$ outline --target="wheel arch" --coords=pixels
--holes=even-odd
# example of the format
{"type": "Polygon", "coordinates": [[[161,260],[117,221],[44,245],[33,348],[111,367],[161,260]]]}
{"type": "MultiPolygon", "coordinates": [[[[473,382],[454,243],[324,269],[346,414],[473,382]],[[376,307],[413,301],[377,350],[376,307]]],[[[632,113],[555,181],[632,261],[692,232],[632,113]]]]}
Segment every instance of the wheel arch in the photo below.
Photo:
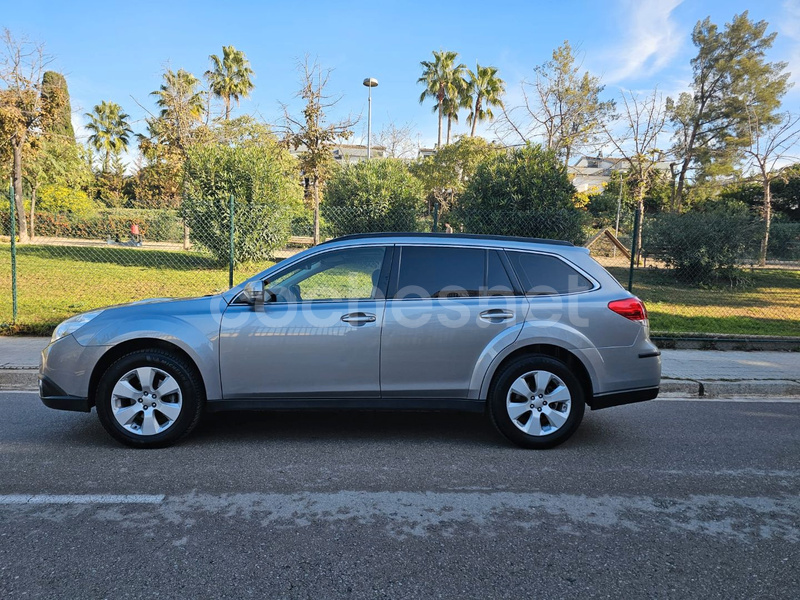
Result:
{"type": "Polygon", "coordinates": [[[575,374],[579,380],[584,390],[586,403],[591,407],[594,389],[589,371],[581,359],[574,353],[568,349],[554,344],[544,343],[532,343],[514,349],[491,366],[484,379],[480,394],[480,398],[486,401],[493,383],[504,367],[511,362],[525,356],[548,356],[564,362],[575,374]]]}
{"type": "Polygon", "coordinates": [[[98,385],[102,376],[111,365],[120,358],[134,351],[158,349],[170,351],[184,359],[195,371],[203,387],[203,392],[207,397],[207,384],[202,373],[193,357],[179,346],[163,339],[153,338],[135,338],[120,343],[111,347],[107,352],[102,355],[95,365],[90,378],[89,389],[89,399],[91,407],[95,405],[95,397],[98,385]]]}

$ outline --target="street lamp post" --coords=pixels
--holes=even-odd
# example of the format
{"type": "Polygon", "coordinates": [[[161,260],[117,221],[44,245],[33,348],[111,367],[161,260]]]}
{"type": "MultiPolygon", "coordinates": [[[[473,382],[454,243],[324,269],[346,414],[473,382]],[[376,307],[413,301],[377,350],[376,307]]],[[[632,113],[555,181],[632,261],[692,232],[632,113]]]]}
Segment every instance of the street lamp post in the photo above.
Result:
{"type": "Polygon", "coordinates": [[[368,87],[368,125],[367,156],[367,160],[371,160],[371,89],[378,86],[378,80],[374,78],[366,78],[363,82],[364,86],[368,87]]]}

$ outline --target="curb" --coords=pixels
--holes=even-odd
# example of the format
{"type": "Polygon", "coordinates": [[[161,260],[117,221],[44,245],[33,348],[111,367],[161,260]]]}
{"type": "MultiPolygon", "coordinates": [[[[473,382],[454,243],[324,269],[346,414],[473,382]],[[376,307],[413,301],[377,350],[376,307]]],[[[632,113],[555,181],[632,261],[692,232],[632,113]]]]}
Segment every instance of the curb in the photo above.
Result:
{"type": "Polygon", "coordinates": [[[34,369],[28,368],[20,368],[18,369],[0,369],[0,391],[38,390],[38,368],[34,369]]]}
{"type": "Polygon", "coordinates": [[[800,351],[800,337],[776,337],[752,335],[711,334],[651,332],[651,339],[659,348],[681,350],[691,349],[695,350],[742,351],[800,351]]]}
{"type": "Polygon", "coordinates": [[[728,381],[710,380],[706,381],[686,380],[675,380],[663,378],[661,382],[659,395],[714,398],[743,396],[750,397],[766,396],[771,397],[800,396],[800,382],[789,380],[748,380],[728,381]]]}

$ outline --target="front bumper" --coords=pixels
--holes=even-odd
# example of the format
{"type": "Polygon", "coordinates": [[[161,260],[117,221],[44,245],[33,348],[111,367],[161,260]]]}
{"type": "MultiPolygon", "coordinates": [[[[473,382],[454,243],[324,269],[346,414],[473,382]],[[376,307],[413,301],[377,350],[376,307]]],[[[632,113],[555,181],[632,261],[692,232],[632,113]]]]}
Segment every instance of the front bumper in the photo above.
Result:
{"type": "Polygon", "coordinates": [[[81,346],[72,335],[67,335],[50,344],[43,350],[39,372],[39,388],[41,401],[50,408],[88,412],[92,405],[89,400],[90,378],[95,365],[107,348],[100,346],[81,346]]]}
{"type": "Polygon", "coordinates": [[[60,410],[87,412],[91,412],[91,403],[87,397],[82,397],[69,395],[46,376],[40,375],[38,380],[40,398],[47,407],[60,410]]]}

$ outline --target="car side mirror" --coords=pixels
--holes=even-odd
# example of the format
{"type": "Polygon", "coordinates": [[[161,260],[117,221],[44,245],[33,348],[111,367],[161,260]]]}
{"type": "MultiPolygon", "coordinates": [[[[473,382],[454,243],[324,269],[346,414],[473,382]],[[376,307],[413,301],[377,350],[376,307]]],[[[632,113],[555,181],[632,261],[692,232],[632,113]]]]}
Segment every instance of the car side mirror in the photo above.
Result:
{"type": "Polygon", "coordinates": [[[265,301],[265,288],[263,280],[255,280],[247,283],[243,291],[243,300],[250,305],[259,306],[263,305],[265,301]]]}

